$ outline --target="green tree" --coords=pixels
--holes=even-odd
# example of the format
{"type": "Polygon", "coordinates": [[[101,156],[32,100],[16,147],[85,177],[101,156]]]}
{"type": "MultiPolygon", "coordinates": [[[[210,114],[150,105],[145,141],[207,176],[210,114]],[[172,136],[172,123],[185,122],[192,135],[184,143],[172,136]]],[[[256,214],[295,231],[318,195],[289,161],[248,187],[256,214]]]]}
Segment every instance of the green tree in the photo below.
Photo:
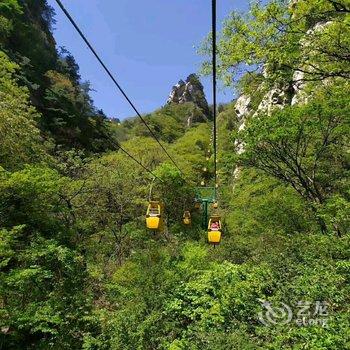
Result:
{"type": "Polygon", "coordinates": [[[28,167],[22,171],[11,173],[2,172],[0,186],[0,228],[0,301],[1,347],[8,349],[16,349],[25,347],[29,349],[66,348],[79,349],[83,336],[81,331],[89,328],[88,314],[91,307],[91,298],[87,288],[87,272],[84,257],[74,247],[74,227],[67,227],[62,220],[70,208],[61,199],[60,192],[67,188],[67,181],[54,171],[43,167],[28,167]]]}
{"type": "MultiPolygon", "coordinates": [[[[270,83],[293,81],[294,72],[302,73],[301,77],[297,78],[297,82],[320,81],[332,77],[349,78],[349,37],[349,3],[344,0],[336,1],[324,0],[298,1],[292,2],[281,0],[272,0],[265,5],[258,2],[253,2],[250,7],[250,11],[243,14],[236,12],[232,12],[225,22],[218,45],[218,73],[227,85],[237,82],[247,66],[249,71],[253,72],[265,70],[266,76],[270,83]]],[[[202,45],[201,52],[206,54],[210,49],[209,39],[202,45]]],[[[210,61],[204,64],[204,72],[209,73],[210,61]]]]}
{"type": "Polygon", "coordinates": [[[37,122],[40,116],[33,107],[29,104],[29,94],[27,89],[18,86],[14,76],[19,67],[8,59],[5,53],[0,52],[0,152],[0,164],[7,169],[14,169],[22,167],[24,163],[28,163],[42,159],[44,154],[40,132],[37,126],[37,122]]]}
{"type": "MultiPolygon", "coordinates": [[[[243,133],[243,140],[245,144],[245,151],[242,157],[244,164],[256,167],[290,185],[307,201],[317,216],[323,231],[327,231],[326,224],[318,213],[319,207],[324,205],[326,200],[336,193],[344,193],[347,181],[343,182],[347,177],[347,150],[349,146],[349,128],[350,124],[349,103],[347,93],[349,84],[338,84],[330,88],[326,87],[315,94],[314,98],[305,105],[288,107],[280,111],[276,111],[271,117],[261,115],[253,119],[243,133]]],[[[335,229],[340,234],[340,227],[335,225],[335,229]]]]}
{"type": "Polygon", "coordinates": [[[10,35],[13,29],[13,19],[22,12],[17,0],[5,0],[7,1],[2,1],[0,4],[0,47],[3,47],[6,42],[6,40],[10,35]]]}
{"type": "Polygon", "coordinates": [[[145,215],[149,178],[143,178],[142,168],[136,169],[132,160],[119,153],[111,153],[93,161],[88,165],[83,180],[81,193],[73,199],[73,205],[76,209],[76,214],[85,232],[91,232],[91,245],[84,240],[84,244],[89,244],[92,252],[101,255],[99,251],[102,246],[104,252],[102,269],[114,271],[116,264],[121,265],[129,255],[134,246],[139,244],[137,223],[145,215]]]}

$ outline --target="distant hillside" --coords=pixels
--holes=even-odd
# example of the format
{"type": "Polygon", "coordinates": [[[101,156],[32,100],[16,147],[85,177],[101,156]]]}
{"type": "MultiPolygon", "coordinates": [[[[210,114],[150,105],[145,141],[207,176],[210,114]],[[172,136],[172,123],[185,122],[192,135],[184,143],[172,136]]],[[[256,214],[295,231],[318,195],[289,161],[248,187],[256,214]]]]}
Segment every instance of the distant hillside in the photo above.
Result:
{"type": "MultiPolygon", "coordinates": [[[[56,48],[51,29],[54,19],[52,10],[44,0],[1,0],[0,5],[0,350],[343,350],[350,348],[350,138],[350,9],[348,1],[310,0],[252,2],[248,11],[228,14],[218,37],[218,72],[220,82],[232,86],[239,97],[231,103],[218,106],[217,127],[217,164],[214,159],[213,120],[198,77],[193,75],[173,88],[167,104],[143,117],[158,140],[137,117],[121,121],[108,119],[95,107],[72,54],[56,48]],[[146,223],[149,203],[159,201],[153,221],[160,223],[150,230],[146,223]],[[222,240],[214,247],[209,238],[213,230],[222,240]],[[210,216],[217,225],[212,228],[210,216]]],[[[201,50],[209,59],[203,65],[203,72],[211,75],[211,48],[206,40],[201,50]]]]}
{"type": "Polygon", "coordinates": [[[52,33],[52,27],[54,23],[54,13],[52,8],[48,5],[46,0],[27,1],[7,0],[0,3],[0,47],[6,54],[10,60],[18,65],[16,72],[16,78],[19,85],[27,87],[29,91],[31,101],[41,115],[37,121],[44,138],[48,139],[52,138],[56,144],[66,149],[74,147],[91,152],[99,152],[109,148],[105,135],[108,131],[108,124],[102,111],[96,109],[89,95],[90,88],[88,83],[82,80],[79,73],[79,67],[72,55],[65,49],[57,48],[52,33]]]}

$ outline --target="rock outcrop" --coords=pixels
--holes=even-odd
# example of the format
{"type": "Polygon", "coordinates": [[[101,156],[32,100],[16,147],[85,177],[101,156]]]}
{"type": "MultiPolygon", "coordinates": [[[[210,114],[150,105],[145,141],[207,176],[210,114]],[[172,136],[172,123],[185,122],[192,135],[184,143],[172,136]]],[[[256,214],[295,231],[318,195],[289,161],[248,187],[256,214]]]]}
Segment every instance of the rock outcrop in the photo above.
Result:
{"type": "MultiPolygon", "coordinates": [[[[305,92],[306,83],[305,82],[305,74],[306,72],[310,73],[315,72],[316,69],[312,65],[308,64],[300,70],[295,70],[293,77],[293,85],[294,95],[290,104],[293,105],[307,103],[308,97],[305,92]]],[[[320,22],[316,23],[313,27],[308,30],[304,38],[300,42],[301,49],[304,53],[304,57],[307,57],[307,60],[310,60],[313,56],[317,55],[317,51],[313,50],[313,43],[318,34],[322,32],[325,28],[333,24],[332,20],[325,22],[320,22]]]]}
{"type": "Polygon", "coordinates": [[[245,119],[251,110],[251,97],[247,95],[241,95],[237,100],[235,104],[235,110],[238,120],[241,121],[245,119]]]}
{"type": "MultiPolygon", "coordinates": [[[[235,111],[237,118],[239,122],[239,129],[237,130],[241,131],[244,130],[247,118],[252,111],[251,104],[251,97],[247,95],[241,95],[237,100],[235,104],[235,111]]],[[[240,154],[244,152],[244,144],[240,141],[242,140],[237,139],[235,142],[236,153],[240,154]]]]}
{"type": "MultiPolygon", "coordinates": [[[[252,97],[247,95],[242,95],[236,100],[235,109],[236,117],[239,123],[238,129],[238,133],[244,130],[249,118],[256,118],[258,115],[267,116],[271,115],[275,110],[282,109],[290,105],[295,105],[307,103],[308,99],[305,89],[306,88],[305,75],[306,68],[295,70],[292,79],[292,81],[284,84],[278,83],[267,91],[265,93],[262,97],[257,107],[253,108],[251,104],[252,97]]],[[[313,52],[310,39],[309,37],[322,31],[322,30],[333,23],[329,21],[327,22],[319,22],[314,25],[305,33],[305,37],[301,40],[300,45],[302,50],[305,50],[305,56],[313,52]]],[[[242,154],[245,150],[245,144],[238,138],[235,142],[235,146],[237,154],[242,154]]],[[[266,79],[270,78],[270,74],[268,65],[264,65],[262,72],[263,77],[266,79]]],[[[236,167],[234,170],[234,177],[235,179],[239,178],[241,171],[241,167],[236,167]]],[[[291,10],[296,6],[299,0],[290,0],[291,10]]],[[[264,81],[258,90],[264,91],[264,81]]]]}
{"type": "Polygon", "coordinates": [[[307,98],[305,95],[304,90],[305,87],[304,78],[305,75],[304,72],[298,70],[294,72],[293,77],[293,85],[294,95],[291,102],[291,105],[299,104],[303,102],[306,102],[307,98]]]}
{"type": "Polygon", "coordinates": [[[180,80],[172,89],[167,101],[167,104],[174,103],[180,104],[188,102],[192,102],[196,105],[203,111],[206,116],[209,116],[210,114],[208,103],[205,96],[203,86],[199,80],[199,78],[194,74],[192,74],[187,77],[186,81],[180,80]]]}
{"type": "Polygon", "coordinates": [[[255,114],[256,115],[260,113],[265,113],[270,116],[272,112],[277,109],[281,109],[290,104],[292,100],[294,91],[293,86],[287,84],[281,87],[277,86],[266,93],[259,105],[255,114]]]}

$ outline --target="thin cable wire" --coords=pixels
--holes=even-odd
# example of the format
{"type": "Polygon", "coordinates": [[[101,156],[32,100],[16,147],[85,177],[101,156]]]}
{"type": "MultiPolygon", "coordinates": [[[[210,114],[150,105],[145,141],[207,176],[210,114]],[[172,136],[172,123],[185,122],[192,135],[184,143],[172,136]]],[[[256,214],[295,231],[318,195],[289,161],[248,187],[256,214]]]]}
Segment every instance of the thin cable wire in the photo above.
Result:
{"type": "Polygon", "coordinates": [[[172,162],[179,171],[183,175],[181,170],[176,163],[154,133],[140,113],[135,106],[121,86],[111,72],[107,67],[88,40],[64,6],[60,0],[55,0],[58,5],[79,34],[88,47],[94,55],[113,82],[124,97],[130,105],[140,119],[147,128],[152,136],[157,142],[172,162]]]}
{"type": "Polygon", "coordinates": [[[217,24],[216,4],[216,0],[212,0],[212,58],[213,92],[213,125],[214,123],[213,132],[213,137],[214,159],[214,163],[215,193],[215,201],[216,199],[216,195],[217,189],[216,191],[217,181],[217,106],[216,108],[217,100],[217,88],[216,65],[216,30],[217,24]]]}
{"type": "Polygon", "coordinates": [[[133,160],[139,165],[146,171],[153,176],[153,177],[161,182],[163,182],[163,180],[161,179],[145,166],[132,155],[121,146],[108,136],[106,136],[111,145],[116,148],[119,149],[129,157],[133,160]]]}

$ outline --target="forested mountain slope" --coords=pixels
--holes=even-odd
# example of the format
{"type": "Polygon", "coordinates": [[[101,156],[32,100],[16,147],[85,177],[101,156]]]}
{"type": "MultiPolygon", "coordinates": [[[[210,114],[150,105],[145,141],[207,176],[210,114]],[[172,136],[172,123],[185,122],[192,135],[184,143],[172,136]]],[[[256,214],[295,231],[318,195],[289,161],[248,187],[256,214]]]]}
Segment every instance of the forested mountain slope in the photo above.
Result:
{"type": "Polygon", "coordinates": [[[48,6],[44,0],[22,1],[12,1],[1,1],[0,6],[1,15],[0,36],[1,48],[9,61],[16,63],[18,67],[13,72],[19,84],[28,88],[25,94],[29,95],[31,103],[43,115],[35,121],[42,132],[42,138],[48,142],[52,141],[66,149],[70,148],[85,149],[91,152],[103,151],[109,148],[104,136],[107,131],[106,119],[103,113],[95,108],[89,95],[89,82],[83,82],[79,74],[79,68],[72,55],[64,49],[57,49],[51,30],[54,21],[52,9],[48,6]]]}
{"type": "MultiPolygon", "coordinates": [[[[236,349],[350,349],[349,142],[350,4],[345,0],[272,1],[266,6],[253,4],[248,14],[229,13],[220,37],[218,49],[221,80],[234,86],[240,96],[230,104],[219,107],[218,125],[219,155],[219,205],[224,225],[223,243],[215,249],[207,244],[206,232],[201,226],[202,212],[194,209],[195,188],[203,181],[213,185],[213,159],[210,155],[212,130],[211,112],[189,101],[175,101],[144,117],[152,130],[165,146],[183,172],[184,179],[137,117],[120,122],[110,121],[94,105],[74,59],[68,52],[56,48],[51,29],[54,20],[52,11],[44,0],[2,0],[0,4],[0,349],[102,349],[201,349],[213,350],[236,349]],[[153,233],[145,228],[145,212],[151,186],[165,204],[167,225],[164,232],[153,233]],[[162,181],[156,181],[117,147],[119,143],[162,181]],[[182,224],[183,210],[191,210],[193,219],[190,228],[182,224]],[[266,313],[266,305],[272,305],[277,314],[266,313]],[[286,304],[293,314],[291,318],[282,309],[286,304]]],[[[205,41],[201,51],[208,54],[208,45],[205,41]]]]}

